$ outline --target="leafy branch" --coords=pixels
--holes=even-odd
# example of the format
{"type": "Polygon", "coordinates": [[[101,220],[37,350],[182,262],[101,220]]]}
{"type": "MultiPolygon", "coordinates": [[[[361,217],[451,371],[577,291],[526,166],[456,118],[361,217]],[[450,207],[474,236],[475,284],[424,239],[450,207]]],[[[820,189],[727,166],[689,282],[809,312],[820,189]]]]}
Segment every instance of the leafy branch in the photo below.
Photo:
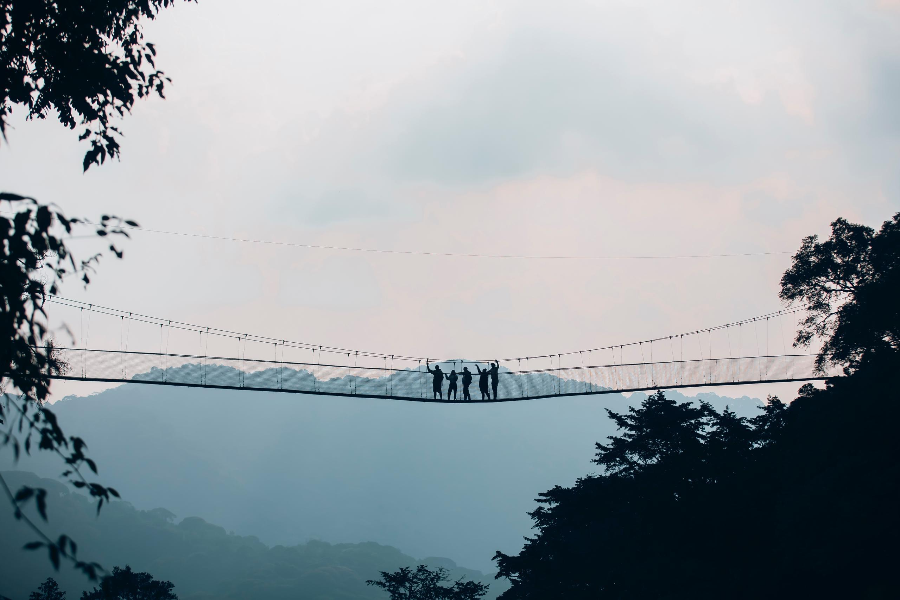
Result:
{"type": "Polygon", "coordinates": [[[0,90],[0,134],[5,139],[9,115],[15,105],[24,105],[29,119],[43,119],[54,113],[62,124],[70,129],[85,127],[78,140],[89,140],[90,146],[83,159],[83,170],[119,156],[121,131],[112,124],[114,119],[130,112],[136,100],[154,95],[164,98],[165,85],[172,81],[155,65],[156,47],[144,40],[141,21],[155,19],[160,10],[174,5],[175,0],[107,0],[103,2],[61,2],[54,0],[0,0],[0,90]]]}
{"type": "MultiPolygon", "coordinates": [[[[47,296],[55,293],[66,278],[77,277],[87,286],[102,253],[97,253],[78,261],[66,246],[66,239],[76,227],[91,227],[99,240],[118,235],[129,236],[123,227],[137,224],[106,215],[93,225],[77,219],[69,219],[57,208],[39,203],[35,199],[10,193],[0,193],[0,202],[10,204],[12,217],[0,215],[0,249],[3,255],[0,264],[0,283],[4,292],[0,301],[0,325],[3,335],[11,342],[0,346],[0,387],[5,401],[0,404],[0,425],[9,425],[0,435],[0,448],[11,447],[17,462],[23,449],[29,456],[33,447],[60,455],[67,467],[63,475],[73,487],[86,490],[96,500],[98,513],[106,501],[119,496],[117,490],[87,480],[81,471],[84,464],[96,475],[97,464],[85,454],[86,444],[80,437],[64,435],[54,412],[45,407],[52,375],[64,374],[68,367],[55,348],[45,308],[47,296]]],[[[77,560],[75,544],[66,535],[55,541],[41,531],[39,526],[22,514],[22,507],[33,500],[40,516],[46,521],[46,490],[24,486],[14,493],[6,489],[17,518],[24,519],[40,536],[40,540],[27,545],[27,549],[47,548],[54,567],[58,568],[60,557],[71,559],[89,578],[96,579],[97,565],[77,560]]],[[[120,259],[124,254],[113,242],[108,249],[120,259]]]]}
{"type": "Polygon", "coordinates": [[[98,563],[81,561],[77,556],[77,544],[70,538],[63,533],[55,542],[23,512],[21,505],[34,496],[37,509],[43,520],[47,522],[46,503],[46,490],[32,488],[24,486],[14,494],[0,473],[0,486],[9,500],[15,508],[14,516],[18,520],[22,521],[42,539],[27,543],[23,548],[27,550],[37,550],[45,547],[48,551],[48,556],[55,569],[59,569],[61,558],[73,562],[73,567],[81,571],[92,581],[98,580],[98,572],[105,572],[98,563]]]}

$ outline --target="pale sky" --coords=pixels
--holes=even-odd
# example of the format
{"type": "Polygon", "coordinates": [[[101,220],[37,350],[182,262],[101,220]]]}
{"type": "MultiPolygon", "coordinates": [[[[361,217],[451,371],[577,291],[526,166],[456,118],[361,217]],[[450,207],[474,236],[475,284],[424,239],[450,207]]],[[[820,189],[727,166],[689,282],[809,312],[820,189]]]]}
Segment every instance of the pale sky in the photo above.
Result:
{"type": "MultiPolygon", "coordinates": [[[[159,50],[158,63],[173,80],[165,100],[141,101],[123,122],[122,161],[80,173],[85,145],[55,121],[24,122],[19,111],[0,154],[3,189],[59,204],[70,216],[122,215],[152,229],[290,242],[459,253],[585,255],[665,255],[794,251],[805,234],[827,234],[829,222],[840,216],[877,227],[900,207],[900,1],[806,1],[414,2],[316,2],[203,0],[165,11],[145,32],[159,50]]],[[[623,260],[565,261],[414,257],[262,246],[138,233],[125,246],[125,260],[106,259],[88,290],[72,282],[65,296],[151,315],[282,338],[405,354],[439,356],[506,356],[568,351],[676,333],[778,310],[778,279],[789,263],[789,256],[645,261],[623,260]]],[[[81,393],[89,388],[72,383],[64,392],[81,393]]],[[[79,239],[74,247],[88,253],[91,243],[79,239]]]]}

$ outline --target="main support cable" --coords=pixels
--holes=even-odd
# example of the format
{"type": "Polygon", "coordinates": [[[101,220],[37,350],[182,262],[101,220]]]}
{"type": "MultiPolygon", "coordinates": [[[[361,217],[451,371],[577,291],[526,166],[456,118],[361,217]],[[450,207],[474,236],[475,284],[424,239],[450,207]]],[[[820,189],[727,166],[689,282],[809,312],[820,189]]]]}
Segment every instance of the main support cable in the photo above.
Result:
{"type": "MultiPolygon", "coordinates": [[[[286,347],[306,349],[313,351],[380,359],[389,357],[412,362],[423,362],[427,360],[436,363],[445,361],[431,357],[407,356],[394,353],[358,350],[299,341],[292,341],[271,337],[199,325],[173,320],[97,305],[53,295],[48,295],[49,302],[110,316],[127,318],[136,322],[165,326],[167,330],[183,330],[197,332],[203,331],[210,335],[241,339],[265,344],[279,342],[286,347]]],[[[671,336],[662,336],[628,343],[564,352],[556,352],[542,355],[501,358],[501,362],[513,363],[521,359],[556,359],[581,353],[599,351],[611,349],[637,346],[665,340],[671,336]]],[[[738,321],[696,330],[675,335],[691,335],[709,333],[737,325],[753,323],[769,318],[801,312],[801,307],[781,310],[738,321]]],[[[470,362],[489,363],[495,359],[479,359],[470,362]]]]}

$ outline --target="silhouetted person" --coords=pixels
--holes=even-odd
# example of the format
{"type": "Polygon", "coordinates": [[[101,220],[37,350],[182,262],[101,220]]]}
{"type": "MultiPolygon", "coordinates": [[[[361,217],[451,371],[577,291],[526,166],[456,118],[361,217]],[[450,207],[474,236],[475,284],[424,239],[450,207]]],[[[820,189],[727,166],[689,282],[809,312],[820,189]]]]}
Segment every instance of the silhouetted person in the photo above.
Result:
{"type": "Polygon", "coordinates": [[[491,382],[491,386],[493,391],[493,397],[495,401],[497,399],[497,395],[499,380],[499,364],[496,362],[491,364],[491,368],[489,370],[491,382]]]}
{"type": "Polygon", "coordinates": [[[426,361],[426,368],[429,373],[433,375],[433,391],[434,399],[440,398],[443,399],[442,392],[442,383],[445,375],[438,364],[434,370],[431,369],[427,360],[426,361]]]}
{"type": "Polygon", "coordinates": [[[482,396],[482,400],[490,400],[490,395],[488,389],[488,385],[489,369],[482,370],[476,363],[476,368],[479,374],[479,388],[481,392],[482,396]]]}
{"type": "Polygon", "coordinates": [[[469,370],[467,366],[463,368],[462,381],[463,389],[464,401],[471,401],[469,387],[473,380],[472,374],[469,370]]]}
{"type": "Polygon", "coordinates": [[[448,401],[452,392],[453,398],[455,401],[457,398],[457,385],[458,375],[454,369],[447,377],[449,382],[448,389],[448,401]]]}

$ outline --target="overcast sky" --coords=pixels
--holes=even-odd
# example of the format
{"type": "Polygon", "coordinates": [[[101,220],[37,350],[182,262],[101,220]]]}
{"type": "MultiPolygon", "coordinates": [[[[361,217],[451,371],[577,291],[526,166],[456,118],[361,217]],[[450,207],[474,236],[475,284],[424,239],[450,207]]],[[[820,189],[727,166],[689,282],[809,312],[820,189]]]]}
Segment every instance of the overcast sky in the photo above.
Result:
{"type": "MultiPolygon", "coordinates": [[[[900,4],[897,0],[803,1],[451,2],[322,2],[204,0],[165,11],[145,32],[159,50],[158,63],[173,80],[165,100],[141,101],[123,122],[123,160],[80,173],[85,144],[55,121],[24,122],[19,111],[0,153],[2,188],[59,204],[72,216],[123,215],[153,229],[302,243],[467,253],[610,255],[664,255],[794,251],[805,234],[827,234],[829,222],[839,216],[877,226],[900,208],[900,4]]],[[[70,284],[64,294],[107,306],[282,338],[429,356],[507,356],[573,350],[695,329],[779,309],[778,282],[789,256],[718,259],[553,261],[419,257],[286,248],[138,233],[126,246],[124,261],[106,260],[88,291],[70,284]]]]}

